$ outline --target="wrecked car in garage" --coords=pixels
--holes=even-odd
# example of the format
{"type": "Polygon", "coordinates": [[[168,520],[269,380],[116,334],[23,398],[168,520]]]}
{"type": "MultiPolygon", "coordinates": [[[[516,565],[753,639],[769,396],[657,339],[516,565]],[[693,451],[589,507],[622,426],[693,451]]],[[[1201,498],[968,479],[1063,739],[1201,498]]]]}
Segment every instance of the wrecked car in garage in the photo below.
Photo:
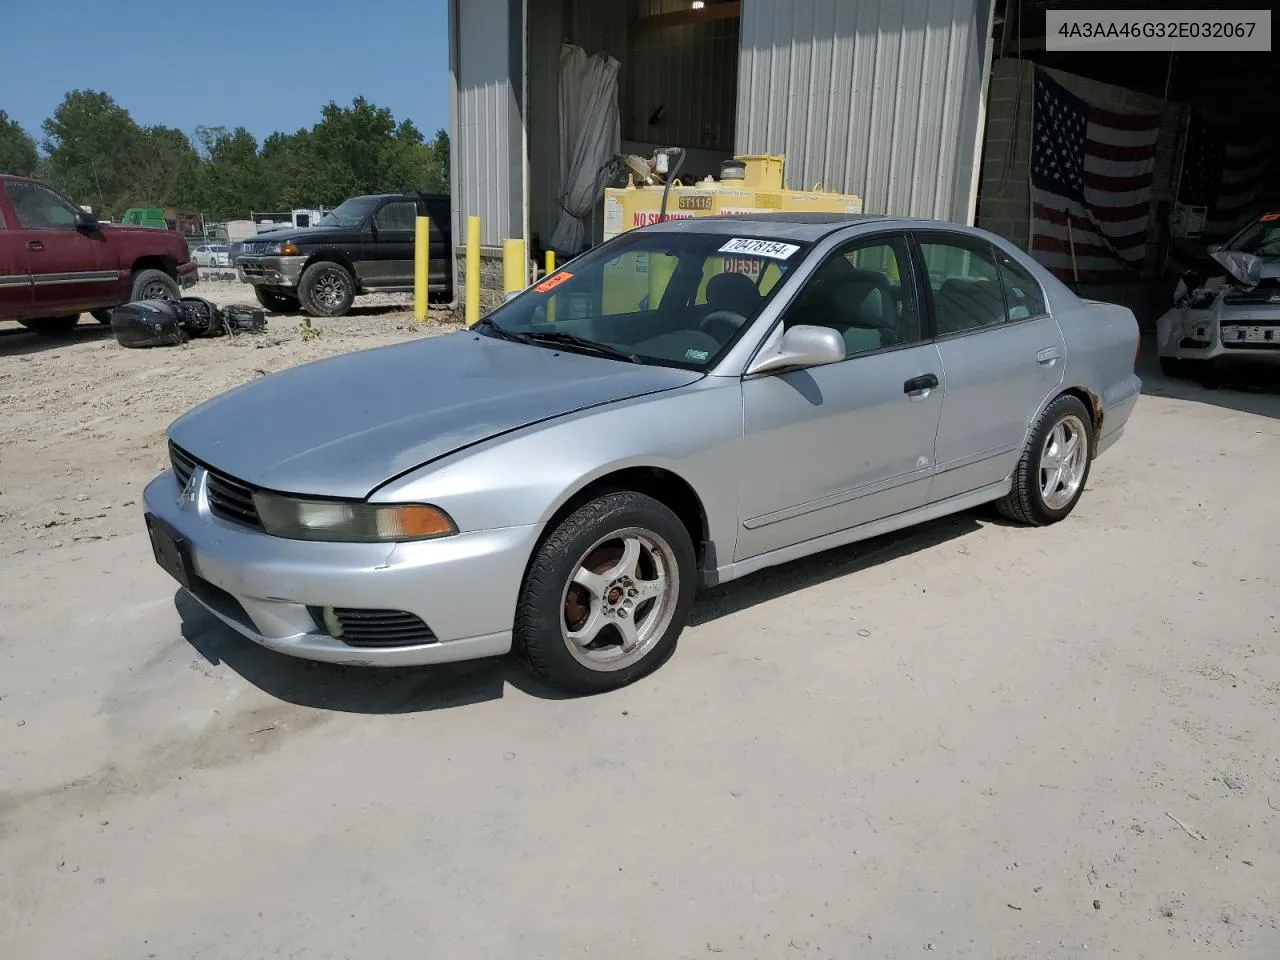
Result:
{"type": "Polygon", "coordinates": [[[1280,367],[1280,211],[1261,216],[1210,253],[1217,270],[1184,274],[1175,291],[1173,307],[1157,320],[1157,341],[1161,370],[1168,376],[1190,376],[1210,383],[1215,381],[1223,361],[1240,360],[1268,361],[1280,367]]]}

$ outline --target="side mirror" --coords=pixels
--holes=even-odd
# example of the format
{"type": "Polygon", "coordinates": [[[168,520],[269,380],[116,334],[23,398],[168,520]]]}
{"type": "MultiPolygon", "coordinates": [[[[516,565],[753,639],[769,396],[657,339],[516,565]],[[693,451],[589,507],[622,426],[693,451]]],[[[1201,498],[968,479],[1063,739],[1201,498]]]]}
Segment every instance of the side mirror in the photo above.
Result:
{"type": "Polygon", "coordinates": [[[829,364],[845,360],[846,353],[844,341],[838,332],[828,327],[809,325],[799,325],[786,330],[776,345],[761,352],[747,371],[748,376],[788,369],[795,369],[829,364]]]}
{"type": "Polygon", "coordinates": [[[84,210],[76,210],[74,217],[74,225],[77,230],[96,230],[100,227],[98,219],[95,215],[84,210]]]}

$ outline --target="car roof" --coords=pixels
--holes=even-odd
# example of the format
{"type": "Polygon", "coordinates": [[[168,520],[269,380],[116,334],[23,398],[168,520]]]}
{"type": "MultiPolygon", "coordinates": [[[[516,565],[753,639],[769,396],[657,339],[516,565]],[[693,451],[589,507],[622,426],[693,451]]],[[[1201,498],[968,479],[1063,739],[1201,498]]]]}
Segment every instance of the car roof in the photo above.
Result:
{"type": "Polygon", "coordinates": [[[645,231],[683,233],[706,233],[716,235],[748,234],[753,237],[800,242],[815,242],[844,228],[865,225],[881,225],[902,230],[925,227],[953,230],[969,234],[982,233],[973,227],[964,224],[923,218],[892,217],[878,214],[827,212],[758,212],[668,220],[641,228],[645,231]]]}

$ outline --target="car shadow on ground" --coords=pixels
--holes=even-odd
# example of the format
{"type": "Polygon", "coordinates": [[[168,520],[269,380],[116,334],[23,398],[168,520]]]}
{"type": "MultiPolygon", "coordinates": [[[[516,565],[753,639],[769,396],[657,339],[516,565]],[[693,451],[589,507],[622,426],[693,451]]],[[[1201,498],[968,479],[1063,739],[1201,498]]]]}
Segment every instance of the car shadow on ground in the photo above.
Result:
{"type": "Polygon", "coordinates": [[[113,335],[110,325],[100,323],[86,315],[67,335],[45,336],[34,334],[16,323],[0,325],[0,357],[20,356],[59,350],[78,342],[93,342],[111,339],[113,335]]]}
{"type": "MultiPolygon", "coordinates": [[[[294,658],[260,647],[229,628],[181,590],[173,597],[184,639],[210,664],[227,666],[265,693],[294,704],[332,711],[369,714],[394,714],[431,711],[501,699],[508,685],[535,698],[555,700],[571,697],[531,676],[515,656],[422,667],[374,668],[328,664],[294,658]]],[[[751,608],[784,595],[860,571],[877,564],[926,550],[980,529],[977,514],[966,513],[792,562],[701,593],[695,602],[689,625],[696,626],[751,608]]]]}
{"type": "Polygon", "coordinates": [[[1280,356],[1274,364],[1238,361],[1222,365],[1218,371],[1217,386],[1208,387],[1192,379],[1167,377],[1160,370],[1154,337],[1144,337],[1136,371],[1143,382],[1142,394],[1149,396],[1157,396],[1205,404],[1240,412],[1280,419],[1280,356]]]}

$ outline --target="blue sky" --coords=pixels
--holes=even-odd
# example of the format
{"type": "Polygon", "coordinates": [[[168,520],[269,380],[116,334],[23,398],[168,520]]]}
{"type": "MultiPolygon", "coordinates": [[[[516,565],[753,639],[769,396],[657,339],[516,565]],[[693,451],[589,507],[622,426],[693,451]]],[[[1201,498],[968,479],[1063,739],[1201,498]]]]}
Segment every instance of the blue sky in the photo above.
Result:
{"type": "Polygon", "coordinates": [[[0,56],[0,107],[40,141],[42,123],[70,89],[95,89],[108,93],[142,125],[167,125],[191,133],[197,125],[245,127],[260,140],[276,130],[290,132],[318,121],[321,105],[332,99],[344,105],[359,95],[392,110],[397,120],[408,117],[429,137],[438,127],[448,128],[447,8],[445,0],[305,0],[301,3],[170,0],[64,0],[42,3],[31,0],[1,0],[4,55],[0,56]]]}

